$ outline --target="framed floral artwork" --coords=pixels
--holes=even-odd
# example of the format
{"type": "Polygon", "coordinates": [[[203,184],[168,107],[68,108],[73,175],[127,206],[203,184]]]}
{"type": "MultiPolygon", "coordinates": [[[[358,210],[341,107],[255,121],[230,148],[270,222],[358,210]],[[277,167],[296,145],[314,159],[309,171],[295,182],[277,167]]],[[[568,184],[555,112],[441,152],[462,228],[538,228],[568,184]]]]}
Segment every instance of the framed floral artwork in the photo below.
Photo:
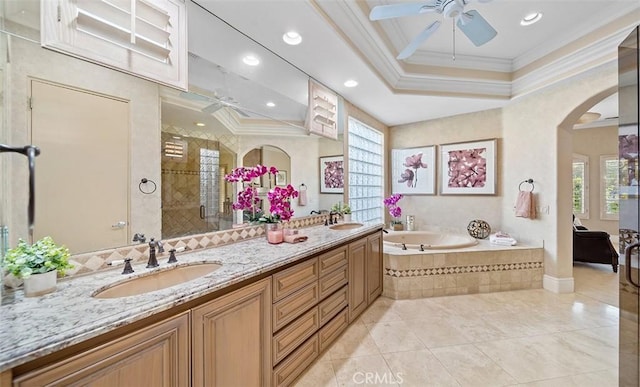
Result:
{"type": "Polygon", "coordinates": [[[497,139],[484,140],[471,142],[440,145],[440,194],[445,195],[496,195],[497,179],[496,174],[497,152],[497,139]]]}
{"type": "Polygon", "coordinates": [[[432,195],[436,194],[436,145],[403,149],[392,149],[391,154],[391,163],[392,193],[398,193],[408,195],[415,194],[428,195],[432,195]]]}
{"type": "Polygon", "coordinates": [[[278,186],[286,186],[287,184],[287,171],[279,170],[277,174],[275,176],[275,184],[278,186]]]}
{"type": "Polygon", "coordinates": [[[320,157],[320,193],[337,193],[341,194],[344,193],[344,159],[342,155],[337,156],[332,156],[320,157]]]}

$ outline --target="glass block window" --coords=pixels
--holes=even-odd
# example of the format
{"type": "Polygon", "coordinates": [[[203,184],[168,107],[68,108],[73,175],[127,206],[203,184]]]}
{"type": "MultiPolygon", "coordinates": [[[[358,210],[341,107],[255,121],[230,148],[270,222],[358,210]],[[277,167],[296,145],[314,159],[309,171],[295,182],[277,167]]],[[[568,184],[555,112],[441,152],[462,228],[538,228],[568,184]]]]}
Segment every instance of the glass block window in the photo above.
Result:
{"type": "Polygon", "coordinates": [[[573,154],[573,165],[572,169],[573,173],[573,211],[576,216],[582,219],[589,219],[589,214],[588,210],[589,202],[589,172],[588,157],[580,154],[573,154]]]}
{"type": "Polygon", "coordinates": [[[384,191],[383,160],[383,134],[376,130],[349,116],[348,123],[348,149],[349,203],[352,208],[352,220],[363,222],[378,222],[383,223],[383,197],[384,191]]]}

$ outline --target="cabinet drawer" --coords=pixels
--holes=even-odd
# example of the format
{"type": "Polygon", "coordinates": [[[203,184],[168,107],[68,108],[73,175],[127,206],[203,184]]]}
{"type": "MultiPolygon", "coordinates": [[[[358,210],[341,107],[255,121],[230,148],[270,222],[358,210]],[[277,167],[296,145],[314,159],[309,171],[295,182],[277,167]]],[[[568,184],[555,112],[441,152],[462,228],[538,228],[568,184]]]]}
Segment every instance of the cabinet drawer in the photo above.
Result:
{"type": "Polygon", "coordinates": [[[347,246],[343,246],[343,247],[332,250],[319,256],[320,276],[322,276],[327,273],[331,272],[341,266],[347,264],[348,260],[347,255],[347,246]]]}
{"type": "Polygon", "coordinates": [[[308,312],[292,322],[273,337],[273,364],[276,365],[278,363],[294,350],[309,337],[316,332],[319,327],[319,309],[315,307],[308,312]]]}
{"type": "Polygon", "coordinates": [[[273,301],[275,302],[301,289],[305,286],[315,281],[319,278],[318,271],[318,258],[314,258],[273,275],[273,301]]]}
{"type": "Polygon", "coordinates": [[[290,386],[296,378],[316,359],[319,354],[319,346],[318,335],[314,334],[311,338],[291,354],[276,367],[274,368],[273,375],[273,386],[290,386]]]}
{"type": "Polygon", "coordinates": [[[319,312],[320,326],[324,325],[328,321],[332,319],[335,315],[348,305],[348,286],[344,286],[344,287],[320,303],[319,308],[319,312]]]}
{"type": "Polygon", "coordinates": [[[304,313],[312,307],[316,305],[319,300],[319,291],[318,282],[314,282],[306,287],[278,302],[273,305],[273,313],[272,317],[273,321],[273,332],[277,331],[296,318],[304,313]]]}
{"type": "Polygon", "coordinates": [[[347,327],[349,323],[348,308],[345,308],[333,319],[322,328],[320,330],[318,333],[320,348],[321,352],[330,346],[335,340],[347,327]]]}
{"type": "Polygon", "coordinates": [[[322,277],[319,282],[320,286],[320,300],[331,294],[338,289],[344,285],[348,282],[348,265],[343,265],[342,267],[322,277]]]}

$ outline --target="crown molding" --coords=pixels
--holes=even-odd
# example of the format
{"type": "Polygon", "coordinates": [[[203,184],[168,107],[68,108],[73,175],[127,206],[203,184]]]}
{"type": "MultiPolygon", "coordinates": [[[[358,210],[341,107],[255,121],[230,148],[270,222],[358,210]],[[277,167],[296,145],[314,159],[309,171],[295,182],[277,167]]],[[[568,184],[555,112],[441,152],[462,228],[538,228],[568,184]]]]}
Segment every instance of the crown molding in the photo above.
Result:
{"type": "MultiPolygon", "coordinates": [[[[316,0],[310,0],[321,13],[327,22],[331,24],[342,37],[363,60],[394,93],[404,93],[469,96],[491,98],[505,98],[511,95],[510,86],[504,82],[480,77],[460,77],[449,74],[408,73],[395,58],[395,53],[391,52],[389,45],[384,40],[369,20],[363,5],[356,2],[320,2],[316,0]]],[[[488,58],[479,59],[475,57],[468,56],[460,59],[465,69],[469,67],[471,62],[482,63],[492,62],[488,58]]],[[[493,71],[496,67],[504,68],[505,62],[501,60],[499,64],[493,63],[489,66],[493,71]]],[[[444,54],[439,54],[435,60],[438,65],[444,64],[444,54]]],[[[451,67],[450,62],[441,67],[451,67]]]]}
{"type": "Polygon", "coordinates": [[[628,33],[626,29],[611,36],[607,37],[584,48],[561,57],[557,60],[530,71],[513,81],[512,88],[513,97],[523,95],[547,86],[558,81],[574,76],[593,68],[617,61],[617,51],[618,45],[628,33]]]}
{"type": "Polygon", "coordinates": [[[352,48],[393,92],[399,94],[409,94],[473,96],[483,98],[512,98],[540,89],[556,82],[608,63],[613,60],[619,43],[631,27],[636,24],[640,14],[640,7],[633,2],[602,21],[597,28],[582,25],[577,27],[573,31],[591,30],[587,35],[571,34],[530,51],[513,60],[474,56],[456,55],[456,62],[452,63],[450,54],[438,52],[418,51],[404,65],[395,59],[395,46],[404,40],[396,19],[375,26],[368,19],[368,6],[363,2],[346,2],[309,0],[352,48]],[[434,68],[444,69],[477,70],[461,76],[451,72],[438,71],[434,68]]]}
{"type": "MultiPolygon", "coordinates": [[[[573,28],[571,33],[566,33],[561,37],[548,41],[534,49],[529,50],[513,60],[513,70],[517,71],[541,58],[545,57],[558,50],[570,44],[576,40],[575,36],[582,36],[582,31],[594,31],[602,28],[611,23],[614,23],[618,20],[627,17],[631,14],[640,12],[640,7],[637,3],[630,2],[628,6],[618,8],[616,13],[611,15],[607,18],[600,20],[597,26],[583,23],[573,28]]],[[[635,25],[639,16],[635,16],[635,25]]]]}
{"type": "Polygon", "coordinates": [[[274,120],[264,119],[243,118],[235,111],[229,108],[225,108],[217,111],[212,115],[233,134],[240,136],[263,135],[303,136],[308,138],[309,134],[308,131],[304,126],[304,122],[287,122],[274,120]]]}

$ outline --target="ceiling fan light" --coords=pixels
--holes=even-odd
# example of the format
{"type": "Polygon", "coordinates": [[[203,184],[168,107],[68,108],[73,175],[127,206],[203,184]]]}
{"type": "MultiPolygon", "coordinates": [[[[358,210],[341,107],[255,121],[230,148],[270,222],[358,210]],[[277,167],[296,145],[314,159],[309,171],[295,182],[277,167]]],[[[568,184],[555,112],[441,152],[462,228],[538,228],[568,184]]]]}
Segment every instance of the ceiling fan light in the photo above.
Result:
{"type": "Polygon", "coordinates": [[[288,44],[291,45],[297,45],[301,43],[302,39],[301,35],[295,31],[287,31],[283,36],[283,41],[288,44]]]}
{"type": "Polygon", "coordinates": [[[539,21],[542,17],[542,13],[540,12],[533,12],[526,15],[521,19],[520,24],[522,26],[528,26],[533,24],[539,21]]]}

